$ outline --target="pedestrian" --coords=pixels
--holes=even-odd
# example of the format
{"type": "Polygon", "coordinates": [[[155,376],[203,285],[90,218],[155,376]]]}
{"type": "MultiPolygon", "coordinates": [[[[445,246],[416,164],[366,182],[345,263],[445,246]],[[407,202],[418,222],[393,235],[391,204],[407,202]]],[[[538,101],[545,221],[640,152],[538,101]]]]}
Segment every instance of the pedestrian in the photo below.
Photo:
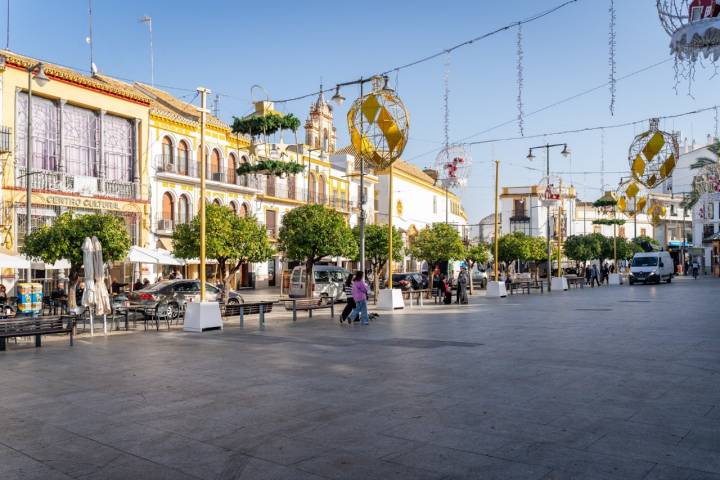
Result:
{"type": "Polygon", "coordinates": [[[609,264],[606,262],[602,267],[601,274],[602,272],[602,283],[607,283],[609,286],[609,272],[610,274],[609,264]]]}
{"type": "Polygon", "coordinates": [[[174,278],[178,280],[179,280],[183,279],[183,275],[181,273],[178,269],[175,269],[173,273],[174,273],[174,278]]]}
{"type": "Polygon", "coordinates": [[[452,291],[450,286],[447,281],[447,276],[443,275],[439,278],[441,278],[441,292],[443,296],[443,303],[447,305],[452,304],[452,291]]]}
{"type": "Polygon", "coordinates": [[[362,325],[368,325],[369,323],[367,306],[368,292],[368,288],[363,279],[364,275],[362,271],[357,271],[352,282],[352,296],[356,304],[356,305],[350,315],[349,320],[353,320],[359,316],[362,325]]]}
{"type": "Polygon", "coordinates": [[[140,290],[145,287],[144,286],[143,282],[141,281],[140,277],[138,277],[133,285],[133,291],[138,290],[140,290]]]}
{"type": "Polygon", "coordinates": [[[466,267],[463,265],[458,276],[457,285],[457,304],[468,304],[467,288],[469,281],[466,267]]]}
{"type": "Polygon", "coordinates": [[[585,273],[586,285],[591,285],[592,270],[590,266],[586,264],[585,269],[585,273]]]}
{"type": "Polygon", "coordinates": [[[346,319],[350,325],[351,321],[349,318],[351,314],[356,307],[356,302],[352,295],[352,285],[353,275],[349,274],[345,282],[345,287],[351,289],[351,294],[347,296],[347,301],[346,305],[341,314],[340,323],[343,323],[346,319]]]}
{"type": "Polygon", "coordinates": [[[695,280],[697,279],[699,272],[699,265],[697,261],[698,260],[694,260],[692,264],[692,273],[695,280]]]}
{"type": "Polygon", "coordinates": [[[144,278],[143,281],[141,289],[148,288],[146,287],[150,286],[150,282],[148,278],[144,278]]]}
{"type": "Polygon", "coordinates": [[[592,268],[591,277],[591,283],[590,281],[591,287],[595,288],[594,287],[596,283],[598,287],[600,286],[599,275],[599,270],[596,264],[593,264],[591,268],[592,268]]]}

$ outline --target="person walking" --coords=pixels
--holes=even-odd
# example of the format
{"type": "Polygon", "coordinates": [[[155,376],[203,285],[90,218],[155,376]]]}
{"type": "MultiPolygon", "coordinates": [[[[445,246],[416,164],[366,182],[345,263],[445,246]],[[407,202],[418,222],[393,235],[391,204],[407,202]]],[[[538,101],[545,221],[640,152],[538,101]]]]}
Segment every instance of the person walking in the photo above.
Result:
{"type": "Polygon", "coordinates": [[[369,323],[367,305],[368,293],[368,289],[363,279],[364,275],[362,271],[357,271],[352,282],[352,296],[356,304],[356,305],[349,317],[349,321],[353,321],[359,315],[362,325],[368,325],[369,323]]]}
{"type": "Polygon", "coordinates": [[[468,284],[468,277],[467,270],[465,266],[461,266],[461,270],[458,276],[457,285],[457,294],[458,304],[467,304],[468,302],[467,290],[468,284]]]}
{"type": "Polygon", "coordinates": [[[692,264],[692,273],[695,280],[697,280],[699,272],[699,265],[697,261],[698,260],[694,260],[692,264]]]}
{"type": "Polygon", "coordinates": [[[602,272],[602,282],[600,283],[608,284],[609,286],[609,276],[610,272],[609,265],[607,262],[602,266],[601,274],[602,272]]]}
{"type": "Polygon", "coordinates": [[[347,301],[346,305],[341,314],[340,323],[342,323],[346,320],[348,320],[348,323],[351,323],[350,316],[356,307],[356,302],[352,295],[352,285],[353,275],[349,274],[345,282],[345,286],[346,290],[350,288],[350,295],[347,295],[347,301]]]}
{"type": "Polygon", "coordinates": [[[596,283],[598,287],[600,286],[599,275],[599,270],[596,264],[593,264],[591,268],[592,268],[591,279],[591,287],[593,287],[593,289],[596,283]]]}
{"type": "Polygon", "coordinates": [[[586,285],[591,285],[592,270],[590,266],[586,264],[585,269],[585,275],[586,285]]]}

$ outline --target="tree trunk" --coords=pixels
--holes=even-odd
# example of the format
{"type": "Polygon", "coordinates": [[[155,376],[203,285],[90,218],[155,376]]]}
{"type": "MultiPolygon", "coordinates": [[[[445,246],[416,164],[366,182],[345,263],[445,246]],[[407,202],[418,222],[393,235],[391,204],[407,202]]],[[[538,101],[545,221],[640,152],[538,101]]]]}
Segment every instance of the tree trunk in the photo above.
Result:
{"type": "Polygon", "coordinates": [[[77,286],[79,282],[79,267],[71,266],[69,274],[67,305],[69,309],[77,308],[76,294],[77,286]]]}
{"type": "Polygon", "coordinates": [[[305,294],[306,298],[312,298],[311,281],[311,277],[312,279],[314,261],[311,258],[311,260],[306,261],[305,269],[306,267],[305,275],[306,279],[305,290],[305,294]]]}
{"type": "Polygon", "coordinates": [[[223,295],[223,302],[227,304],[229,297],[229,293],[232,288],[232,284],[231,282],[237,272],[244,263],[241,261],[228,270],[227,274],[222,278],[224,288],[223,295]]]}
{"type": "Polygon", "coordinates": [[[374,273],[373,283],[374,297],[374,304],[377,304],[377,299],[379,295],[379,286],[380,288],[379,279],[380,272],[382,268],[383,267],[375,267],[373,271],[374,273]]]}

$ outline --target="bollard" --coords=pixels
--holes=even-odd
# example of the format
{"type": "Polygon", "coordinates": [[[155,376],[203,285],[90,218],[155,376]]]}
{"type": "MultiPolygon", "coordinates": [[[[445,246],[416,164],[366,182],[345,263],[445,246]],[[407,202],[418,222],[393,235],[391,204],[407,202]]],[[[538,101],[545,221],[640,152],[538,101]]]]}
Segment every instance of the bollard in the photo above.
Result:
{"type": "Polygon", "coordinates": [[[265,322],[264,313],[264,304],[261,303],[259,307],[259,325],[262,326],[263,326],[265,322]]]}
{"type": "Polygon", "coordinates": [[[334,318],[334,298],[332,298],[331,301],[331,307],[330,305],[331,311],[331,318],[334,318]]]}
{"type": "Polygon", "coordinates": [[[241,328],[244,327],[244,307],[241,306],[239,310],[240,324],[241,328]]]}
{"type": "Polygon", "coordinates": [[[296,299],[294,299],[292,300],[293,308],[293,322],[297,322],[297,318],[296,299]]]}

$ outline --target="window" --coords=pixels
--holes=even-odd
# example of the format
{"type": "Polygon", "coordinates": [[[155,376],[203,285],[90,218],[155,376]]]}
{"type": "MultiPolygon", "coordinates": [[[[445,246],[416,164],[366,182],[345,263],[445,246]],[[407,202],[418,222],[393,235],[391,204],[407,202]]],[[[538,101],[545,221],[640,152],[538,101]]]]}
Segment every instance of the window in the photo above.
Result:
{"type": "Polygon", "coordinates": [[[172,195],[168,192],[164,192],[162,200],[162,220],[166,222],[172,222],[174,219],[174,201],[172,195]]]}
{"type": "MultiPolygon", "coordinates": [[[[33,152],[32,165],[34,169],[57,170],[57,160],[59,148],[59,134],[58,109],[55,103],[41,97],[33,96],[33,152]]],[[[16,103],[16,162],[23,167],[26,163],[27,139],[27,119],[28,99],[26,93],[18,93],[16,103]]]]}
{"type": "Polygon", "coordinates": [[[711,237],[714,233],[714,225],[712,224],[705,224],[703,227],[703,238],[707,238],[711,237]]]}
{"type": "Polygon", "coordinates": [[[178,203],[178,224],[185,224],[190,223],[191,217],[191,212],[189,198],[184,194],[180,196],[178,203]]]}
{"type": "Polygon", "coordinates": [[[647,230],[645,228],[641,228],[640,231],[640,236],[647,236],[647,230]]]}
{"type": "Polygon", "coordinates": [[[314,174],[310,173],[309,176],[309,193],[310,201],[311,203],[315,203],[316,199],[316,182],[314,174]]]}
{"type": "Polygon", "coordinates": [[[178,145],[178,173],[185,175],[190,175],[190,170],[189,149],[188,144],[184,141],[180,141],[178,145]]]}
{"type": "Polygon", "coordinates": [[[237,184],[237,177],[236,170],[238,166],[236,157],[232,152],[228,158],[228,163],[227,182],[231,184],[237,184]]]}
{"type": "Polygon", "coordinates": [[[690,21],[692,22],[699,21],[702,17],[703,7],[701,6],[695,6],[697,7],[692,7],[690,15],[690,21]]]}
{"type": "Polygon", "coordinates": [[[287,186],[288,194],[287,198],[290,199],[296,199],[296,175],[292,174],[287,177],[287,186]]]}
{"type": "Polygon", "coordinates": [[[98,160],[98,116],[94,111],[66,104],[63,109],[63,133],[64,161],[67,172],[74,175],[91,176],[97,176],[98,160]]]}
{"type": "Polygon", "coordinates": [[[213,201],[213,204],[218,206],[222,206],[222,203],[220,199],[219,198],[215,198],[213,201]]]}
{"type": "Polygon", "coordinates": [[[326,200],[325,193],[325,180],[323,176],[319,176],[318,183],[318,203],[321,204],[325,204],[326,200]]]}
{"type": "Polygon", "coordinates": [[[526,209],[526,204],[525,199],[514,199],[513,204],[513,217],[517,219],[523,219],[527,218],[526,209]]]}
{"type": "Polygon", "coordinates": [[[243,203],[240,208],[239,215],[239,216],[244,218],[249,216],[250,210],[249,206],[247,203],[243,203]]]}
{"type": "Polygon", "coordinates": [[[208,178],[213,179],[217,173],[221,173],[221,160],[220,153],[217,149],[213,149],[211,155],[210,160],[210,164],[208,170],[208,178]]]}
{"type": "Polygon", "coordinates": [[[273,210],[266,210],[265,215],[265,223],[267,231],[269,236],[274,237],[276,233],[276,212],[273,210]]]}
{"type": "Polygon", "coordinates": [[[275,197],[276,193],[276,183],[275,176],[273,175],[266,175],[266,195],[275,197]]]}
{"type": "MultiPolygon", "coordinates": [[[[238,184],[244,186],[248,186],[248,182],[247,177],[246,175],[239,176],[239,180],[238,184]]],[[[248,163],[248,158],[242,155],[241,159],[241,163],[246,164],[244,163],[248,163]]]]}
{"type": "Polygon", "coordinates": [[[706,205],[705,212],[705,218],[708,220],[713,220],[715,217],[715,208],[714,203],[711,202],[706,205]]]}
{"type": "Polygon", "coordinates": [[[168,136],[164,136],[162,140],[162,160],[165,165],[174,163],[173,149],[171,140],[168,136]]]}
{"type": "Polygon", "coordinates": [[[704,16],[705,18],[709,18],[712,17],[713,6],[707,6],[705,10],[705,14],[704,16]]]}
{"type": "Polygon", "coordinates": [[[675,205],[670,205],[670,216],[676,216],[677,214],[675,205]]]}
{"type": "Polygon", "coordinates": [[[600,234],[602,233],[600,225],[593,225],[593,233],[596,233],[600,234]]]}
{"type": "Polygon", "coordinates": [[[235,201],[231,201],[229,205],[230,209],[234,212],[233,213],[237,215],[238,211],[238,207],[236,202],[235,201]]]}
{"type": "Polygon", "coordinates": [[[104,116],[103,123],[103,143],[105,159],[107,167],[106,178],[111,180],[132,181],[133,175],[132,171],[133,161],[133,130],[132,123],[127,119],[108,114],[104,116]]]}

